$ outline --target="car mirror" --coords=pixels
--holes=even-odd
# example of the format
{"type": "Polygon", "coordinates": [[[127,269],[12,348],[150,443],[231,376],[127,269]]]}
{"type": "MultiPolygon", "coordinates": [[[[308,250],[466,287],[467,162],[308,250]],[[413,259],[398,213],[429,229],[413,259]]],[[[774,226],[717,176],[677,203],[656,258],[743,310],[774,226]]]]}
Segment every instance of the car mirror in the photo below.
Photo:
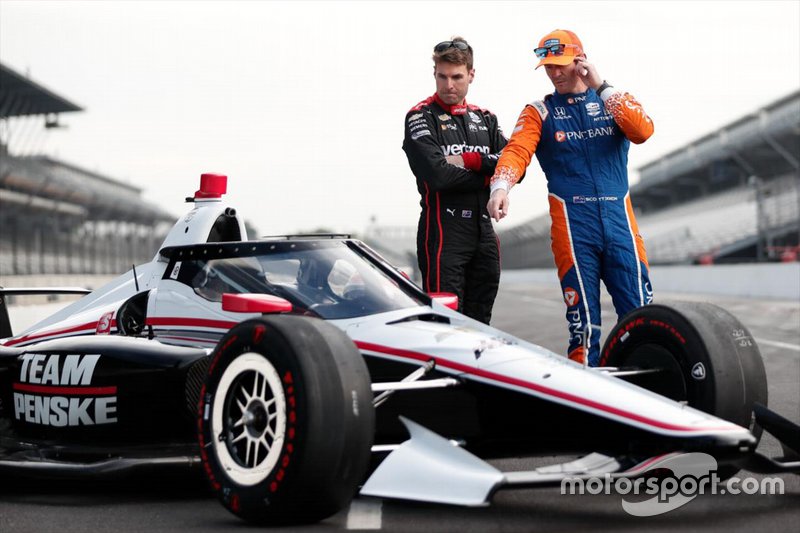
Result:
{"type": "Polygon", "coordinates": [[[226,293],[222,295],[222,309],[225,311],[241,313],[254,313],[271,314],[288,312],[292,310],[292,304],[283,298],[271,295],[261,294],[242,294],[226,293]]]}
{"type": "Polygon", "coordinates": [[[432,293],[429,293],[429,295],[432,299],[440,304],[453,310],[458,310],[458,296],[455,294],[447,292],[436,292],[432,293]]]}

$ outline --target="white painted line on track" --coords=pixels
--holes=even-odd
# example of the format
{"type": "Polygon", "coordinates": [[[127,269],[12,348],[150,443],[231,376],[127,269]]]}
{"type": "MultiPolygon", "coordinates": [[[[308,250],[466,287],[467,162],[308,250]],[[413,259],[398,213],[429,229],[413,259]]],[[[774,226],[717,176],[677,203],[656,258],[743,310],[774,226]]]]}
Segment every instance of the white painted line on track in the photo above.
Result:
{"type": "Polygon", "coordinates": [[[800,352],[800,345],[787,343],[783,342],[759,338],[755,338],[756,343],[779,348],[791,350],[800,352]]]}
{"type": "Polygon", "coordinates": [[[347,530],[358,530],[381,529],[382,525],[382,500],[378,499],[352,500],[347,517],[347,530]]]}

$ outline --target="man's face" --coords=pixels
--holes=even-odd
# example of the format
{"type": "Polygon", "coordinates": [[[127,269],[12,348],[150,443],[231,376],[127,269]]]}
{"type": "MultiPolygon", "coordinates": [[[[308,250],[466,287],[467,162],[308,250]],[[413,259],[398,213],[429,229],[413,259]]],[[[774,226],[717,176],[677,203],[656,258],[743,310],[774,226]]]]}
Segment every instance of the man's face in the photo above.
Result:
{"type": "Polygon", "coordinates": [[[544,65],[545,70],[547,75],[553,84],[556,90],[560,94],[565,94],[583,91],[577,90],[580,80],[577,73],[577,66],[575,62],[572,62],[567,65],[560,65],[548,64],[544,65]]]}
{"type": "Polygon", "coordinates": [[[434,66],[434,74],[436,81],[436,93],[443,102],[449,105],[455,105],[463,102],[467,94],[469,84],[472,83],[474,76],[474,69],[468,71],[466,65],[457,65],[445,62],[441,62],[434,66]]]}

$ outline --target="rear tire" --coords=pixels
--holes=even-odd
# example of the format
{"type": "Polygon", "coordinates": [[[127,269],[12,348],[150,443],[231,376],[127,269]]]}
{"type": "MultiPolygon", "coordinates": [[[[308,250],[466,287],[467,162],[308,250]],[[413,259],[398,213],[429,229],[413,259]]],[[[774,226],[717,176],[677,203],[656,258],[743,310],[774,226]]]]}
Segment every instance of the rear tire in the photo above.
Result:
{"type": "Polygon", "coordinates": [[[295,524],[316,522],[334,514],[350,502],[367,469],[374,432],[374,412],[368,371],[361,355],[347,335],[334,326],[314,318],[283,315],[249,320],[234,327],[221,339],[213,353],[199,403],[198,424],[201,458],[212,489],[225,507],[241,518],[259,524],[295,524]]]}

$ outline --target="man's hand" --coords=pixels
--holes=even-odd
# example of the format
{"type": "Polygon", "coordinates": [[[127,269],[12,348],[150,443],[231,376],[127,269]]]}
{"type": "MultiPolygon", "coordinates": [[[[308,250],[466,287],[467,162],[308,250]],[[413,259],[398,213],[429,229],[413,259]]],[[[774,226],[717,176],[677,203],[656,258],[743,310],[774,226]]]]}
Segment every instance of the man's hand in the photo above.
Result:
{"type": "Polygon", "coordinates": [[[600,76],[594,64],[588,62],[585,57],[578,57],[574,59],[577,66],[576,70],[580,79],[588,86],[595,90],[602,86],[603,80],[600,76]]]}
{"type": "Polygon", "coordinates": [[[487,205],[488,212],[492,218],[498,221],[505,217],[508,213],[509,205],[508,193],[503,189],[498,189],[493,192],[487,205]]]}
{"type": "Polygon", "coordinates": [[[447,163],[461,168],[465,168],[463,157],[459,155],[450,155],[445,157],[447,163]]]}

